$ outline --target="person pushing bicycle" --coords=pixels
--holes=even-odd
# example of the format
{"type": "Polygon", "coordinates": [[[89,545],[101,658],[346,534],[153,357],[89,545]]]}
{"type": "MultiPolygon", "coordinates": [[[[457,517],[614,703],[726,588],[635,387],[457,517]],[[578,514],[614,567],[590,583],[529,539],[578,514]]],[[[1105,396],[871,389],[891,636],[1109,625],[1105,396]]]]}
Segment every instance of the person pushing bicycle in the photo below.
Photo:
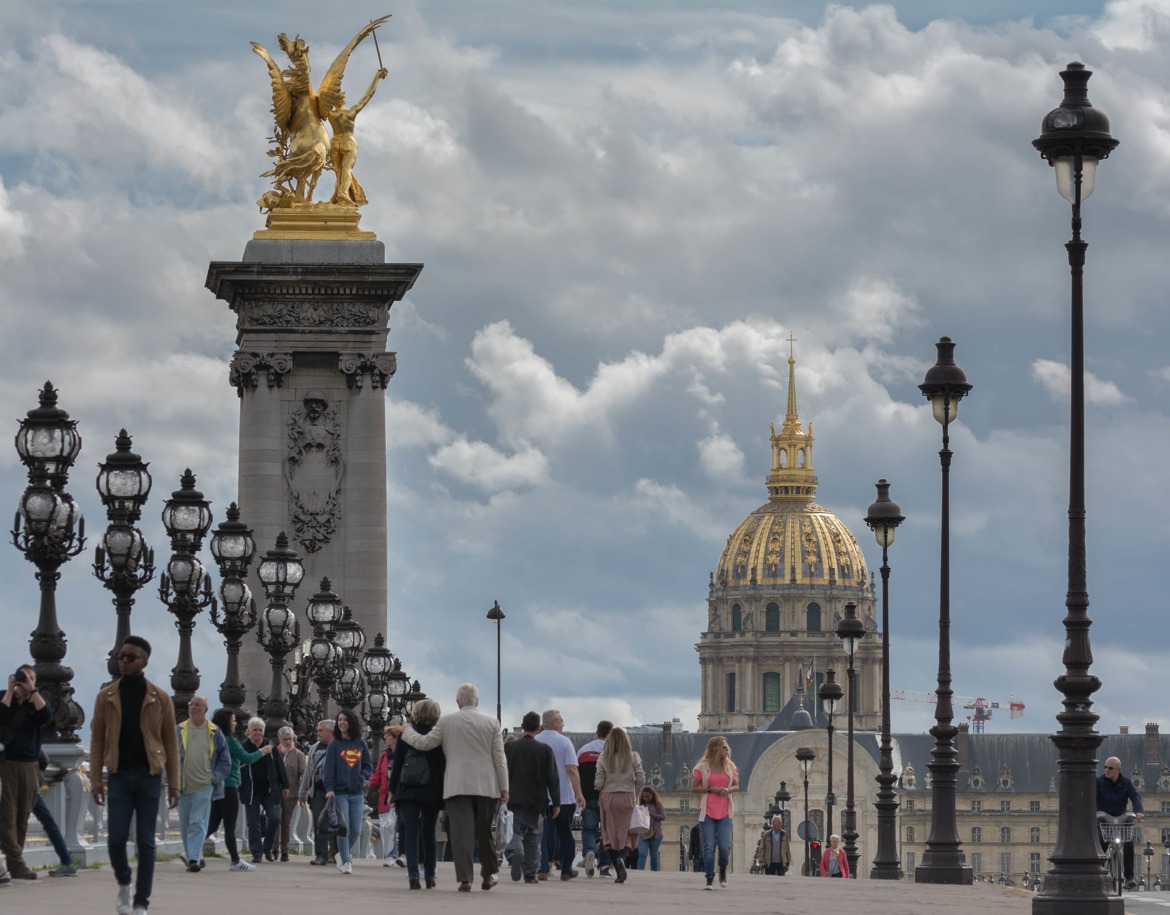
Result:
{"type": "MultiPolygon", "coordinates": [[[[1110,757],[1105,761],[1104,770],[1096,779],[1096,810],[1115,817],[1124,816],[1131,801],[1135,818],[1139,822],[1144,818],[1141,797],[1131,780],[1121,773],[1121,763],[1118,757],[1110,757]]],[[[1123,859],[1125,887],[1131,890],[1135,888],[1134,873],[1134,843],[1130,841],[1123,844],[1123,859]]]]}

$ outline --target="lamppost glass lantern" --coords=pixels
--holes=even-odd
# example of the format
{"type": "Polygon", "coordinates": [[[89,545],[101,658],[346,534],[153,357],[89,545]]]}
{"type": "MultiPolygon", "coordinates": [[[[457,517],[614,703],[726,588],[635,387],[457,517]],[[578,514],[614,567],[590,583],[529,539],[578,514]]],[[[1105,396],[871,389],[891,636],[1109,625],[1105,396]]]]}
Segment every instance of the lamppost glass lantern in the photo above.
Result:
{"type": "Polygon", "coordinates": [[[378,633],[375,638],[374,646],[367,650],[361,663],[362,670],[372,683],[381,683],[383,678],[389,676],[394,667],[395,658],[385,646],[385,639],[382,633],[378,633]]]}
{"type": "Polygon", "coordinates": [[[268,550],[258,566],[257,573],[264,587],[269,602],[288,601],[304,578],[304,567],[297,553],[289,547],[287,535],[282,531],[277,537],[274,548],[268,550]]]}
{"type": "Polygon", "coordinates": [[[226,520],[220,523],[210,541],[210,550],[222,574],[234,573],[239,576],[247,569],[255,556],[256,546],[251,530],[241,520],[238,505],[233,501],[226,511],[226,520]]]}
{"type": "Polygon", "coordinates": [[[161,517],[164,526],[175,550],[188,549],[193,553],[198,551],[209,528],[212,520],[209,503],[204,499],[202,493],[195,489],[195,477],[188,467],[181,478],[180,489],[173,492],[171,497],[164,506],[161,517]]]}
{"type": "Polygon", "coordinates": [[[402,705],[404,712],[407,716],[411,715],[415,706],[421,701],[426,698],[426,695],[421,689],[419,681],[416,679],[412,683],[408,692],[403,696],[402,705]]]}
{"type": "Polygon", "coordinates": [[[366,640],[364,631],[358,622],[353,619],[351,609],[344,605],[341,619],[336,625],[333,638],[347,660],[354,662],[361,653],[366,640]]]}
{"type": "Polygon", "coordinates": [[[132,440],[125,429],[121,429],[115,441],[115,451],[107,455],[105,462],[100,464],[96,482],[97,489],[111,521],[121,520],[132,525],[140,516],[141,510],[150,493],[152,482],[147,463],[143,462],[140,456],[131,450],[132,440]]]}
{"type": "Polygon", "coordinates": [[[57,407],[58,394],[47,380],[39,395],[39,406],[28,412],[15,437],[15,446],[22,463],[28,468],[30,481],[40,477],[47,478],[56,486],[62,485],[80,450],[82,442],[74,421],[69,419],[68,413],[57,407]]]}
{"type": "Polygon", "coordinates": [[[320,581],[320,590],[310,598],[306,610],[307,617],[314,627],[314,633],[325,636],[333,633],[335,628],[342,617],[343,612],[342,601],[336,593],[332,592],[330,579],[326,577],[320,581]]]}

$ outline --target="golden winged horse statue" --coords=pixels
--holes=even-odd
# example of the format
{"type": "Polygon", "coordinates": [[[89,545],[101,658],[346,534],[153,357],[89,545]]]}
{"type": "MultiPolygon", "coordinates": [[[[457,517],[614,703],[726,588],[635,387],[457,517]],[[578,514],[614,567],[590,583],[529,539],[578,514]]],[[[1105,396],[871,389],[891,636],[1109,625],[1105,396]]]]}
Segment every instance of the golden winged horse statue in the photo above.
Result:
{"type": "Polygon", "coordinates": [[[322,170],[330,166],[337,174],[337,187],[331,203],[356,207],[368,202],[352,171],[358,147],[352,133],[356,116],[373,95],[378,80],[385,78],[387,71],[380,67],[364,97],[354,106],[347,108],[341,86],[347,61],[355,47],[390,17],[385,15],[363,27],[344,47],[330,66],[317,90],[313,90],[308,45],[299,36],[291,41],[282,32],[277,41],[292,65],[282,71],[265,48],[256,42],[250,42],[253,51],[266,61],[271,80],[275,129],[270,156],[276,160],[274,167],[261,176],[273,178],[274,191],[266,193],[258,203],[264,210],[310,204],[322,170]],[[327,119],[335,132],[332,141],[324,126],[327,119]]]}

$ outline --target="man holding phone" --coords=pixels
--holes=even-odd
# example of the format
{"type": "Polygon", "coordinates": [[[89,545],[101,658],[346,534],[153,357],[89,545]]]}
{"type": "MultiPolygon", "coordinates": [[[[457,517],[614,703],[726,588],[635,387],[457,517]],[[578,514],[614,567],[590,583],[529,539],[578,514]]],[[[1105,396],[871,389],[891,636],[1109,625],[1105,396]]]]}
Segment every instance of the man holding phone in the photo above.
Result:
{"type": "Polygon", "coordinates": [[[27,833],[28,820],[36,803],[39,790],[39,773],[38,760],[41,749],[41,729],[52,721],[52,710],[37,688],[35,670],[32,665],[23,665],[8,677],[6,689],[0,699],[0,740],[4,745],[4,758],[0,762],[0,849],[4,856],[12,880],[35,880],[36,875],[23,859],[23,849],[27,833]]]}

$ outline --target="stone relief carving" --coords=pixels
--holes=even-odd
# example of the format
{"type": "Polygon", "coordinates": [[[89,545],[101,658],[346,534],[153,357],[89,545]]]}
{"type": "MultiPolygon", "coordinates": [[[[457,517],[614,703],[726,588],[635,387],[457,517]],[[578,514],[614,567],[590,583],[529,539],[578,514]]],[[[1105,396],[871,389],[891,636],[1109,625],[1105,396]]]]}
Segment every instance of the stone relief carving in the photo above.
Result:
{"type": "Polygon", "coordinates": [[[241,316],[241,320],[246,326],[261,327],[370,327],[380,322],[382,308],[376,304],[356,302],[323,304],[312,302],[289,302],[282,299],[269,300],[254,300],[248,303],[241,316]]]}
{"type": "Polygon", "coordinates": [[[363,381],[366,374],[370,374],[372,387],[376,389],[385,389],[396,371],[396,353],[375,353],[371,354],[347,353],[339,356],[339,371],[346,376],[347,386],[351,389],[363,387],[363,381]]]}
{"type": "Polygon", "coordinates": [[[290,517],[296,540],[310,553],[318,551],[330,541],[338,526],[341,514],[340,495],[345,466],[341,443],[341,423],[338,409],[329,407],[327,396],[319,390],[311,390],[304,396],[303,407],[294,410],[288,421],[288,451],[285,463],[285,474],[290,496],[290,517]]]}
{"type": "Polygon", "coordinates": [[[686,791],[690,789],[691,779],[691,773],[689,768],[684,762],[678,772],[676,779],[676,790],[681,791],[686,791]]]}
{"type": "Polygon", "coordinates": [[[282,387],[285,375],[292,371],[293,363],[291,353],[263,353],[237,351],[233,355],[229,369],[229,381],[237,390],[238,396],[242,398],[245,388],[257,388],[259,381],[259,373],[267,372],[267,384],[269,388],[282,387]]]}
{"type": "Polygon", "coordinates": [[[665,779],[659,765],[655,764],[651,770],[649,778],[649,784],[656,790],[661,790],[665,783],[665,779]]]}

